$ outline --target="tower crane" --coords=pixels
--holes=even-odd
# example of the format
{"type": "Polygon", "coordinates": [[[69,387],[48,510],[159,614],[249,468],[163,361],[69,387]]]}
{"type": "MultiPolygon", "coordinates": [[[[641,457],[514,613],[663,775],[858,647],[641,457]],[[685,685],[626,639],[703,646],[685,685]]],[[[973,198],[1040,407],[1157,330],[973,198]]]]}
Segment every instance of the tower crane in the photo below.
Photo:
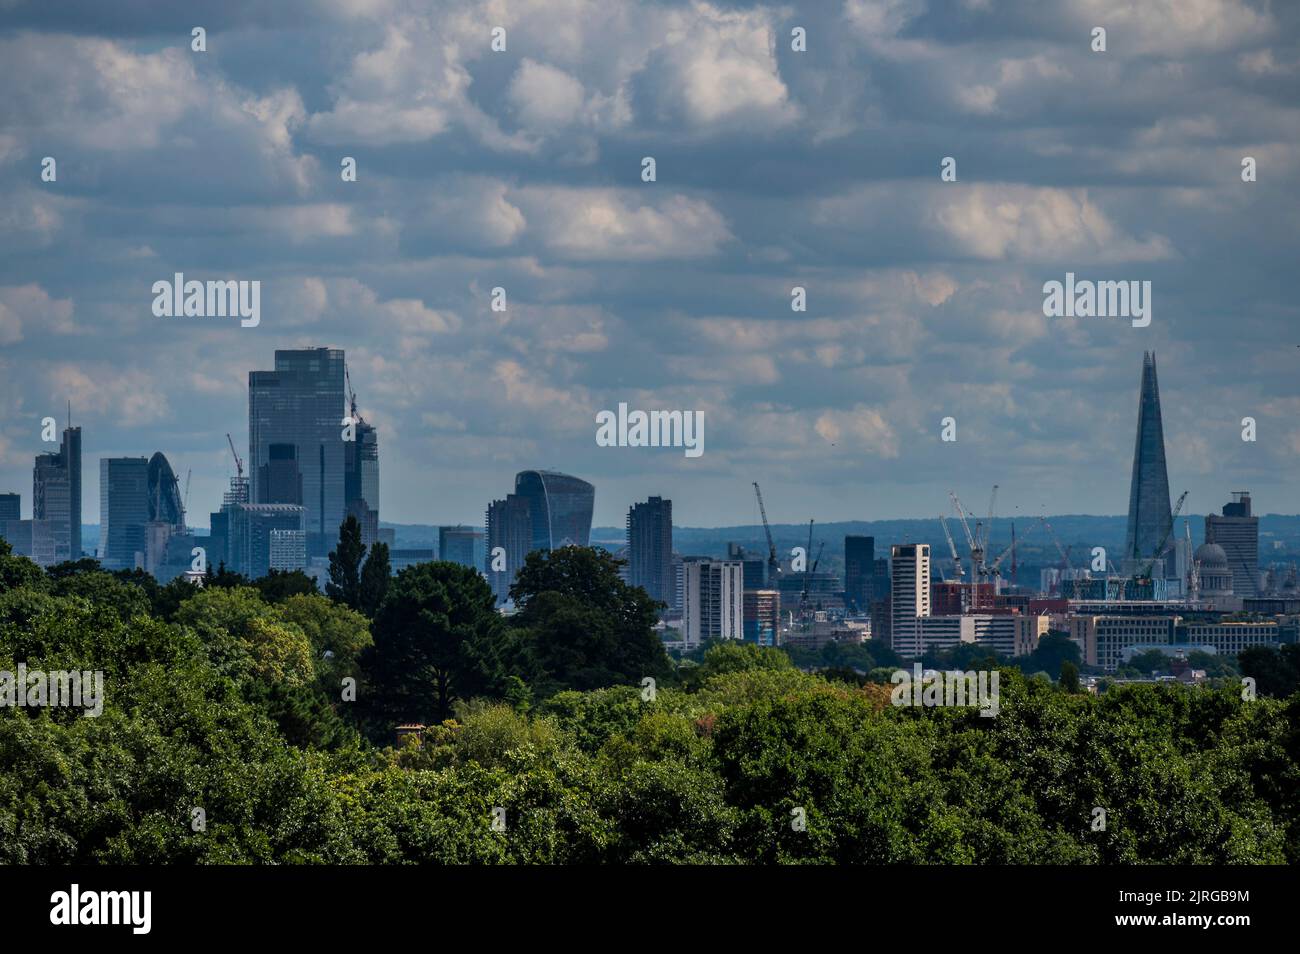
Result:
{"type": "Polygon", "coordinates": [[[765,509],[764,503],[758,482],[754,481],[753,484],[760,512],[762,523],[768,546],[768,586],[774,586],[780,572],[780,565],[765,509]]]}
{"type": "Polygon", "coordinates": [[[234,458],[237,469],[238,478],[242,480],[244,473],[244,463],[238,454],[230,434],[227,432],[227,439],[234,458]]]}
{"type": "MultiPolygon", "coordinates": [[[[1039,519],[1041,523],[1046,529],[1061,557],[1064,564],[1064,568],[1073,574],[1073,568],[1070,562],[1067,549],[1063,547],[1059,539],[1050,524],[1044,516],[1040,516],[1039,519]]],[[[1074,598],[1077,600],[1079,595],[1080,580],[1073,579],[1074,598]]],[[[1061,590],[1064,591],[1064,585],[1061,590]]]]}
{"type": "Polygon", "coordinates": [[[964,575],[964,570],[953,538],[943,514],[939,518],[943,532],[951,552],[957,578],[960,583],[964,575]]]}

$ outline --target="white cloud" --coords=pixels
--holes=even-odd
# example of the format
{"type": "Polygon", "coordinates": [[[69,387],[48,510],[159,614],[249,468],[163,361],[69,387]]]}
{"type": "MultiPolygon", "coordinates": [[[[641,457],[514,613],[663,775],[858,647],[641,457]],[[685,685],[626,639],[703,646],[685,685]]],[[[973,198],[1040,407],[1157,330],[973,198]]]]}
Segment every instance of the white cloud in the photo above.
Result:
{"type": "Polygon", "coordinates": [[[722,215],[706,201],[679,195],[651,198],[655,186],[648,186],[638,201],[631,190],[596,189],[528,188],[517,191],[519,202],[542,243],[550,251],[561,256],[578,259],[651,260],[713,255],[732,236],[722,215]]]}

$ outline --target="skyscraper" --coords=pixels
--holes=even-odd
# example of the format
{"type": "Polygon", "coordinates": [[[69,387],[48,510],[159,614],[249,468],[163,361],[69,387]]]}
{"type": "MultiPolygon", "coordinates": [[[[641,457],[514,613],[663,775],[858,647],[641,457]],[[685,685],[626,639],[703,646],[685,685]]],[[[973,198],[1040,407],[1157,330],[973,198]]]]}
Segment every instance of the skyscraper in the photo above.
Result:
{"type": "Polygon", "coordinates": [[[178,530],[183,530],[185,525],[184,505],[179,490],[179,483],[173,470],[165,455],[156,451],[149,459],[147,469],[149,521],[167,525],[178,530]]]}
{"type": "Polygon", "coordinates": [[[1232,578],[1232,591],[1236,597],[1253,597],[1259,595],[1258,543],[1259,531],[1259,518],[1253,516],[1251,510],[1251,498],[1248,491],[1233,493],[1234,500],[1222,507],[1222,516],[1210,514],[1205,517],[1205,543],[1219,545],[1224,552],[1232,578]]]}
{"type": "Polygon", "coordinates": [[[439,542],[438,559],[444,561],[471,567],[476,567],[480,565],[479,555],[482,549],[484,536],[482,530],[467,526],[441,526],[439,530],[439,542]]]}
{"type": "Polygon", "coordinates": [[[594,503],[594,486],[583,480],[557,471],[523,471],[516,475],[515,494],[527,500],[532,520],[532,550],[557,549],[566,545],[588,546],[589,542],[594,503]]]}
{"type": "Polygon", "coordinates": [[[232,569],[252,579],[266,576],[271,569],[282,570],[301,569],[306,566],[306,535],[302,528],[305,512],[305,507],[289,504],[237,504],[232,507],[229,517],[229,547],[232,569]]]}
{"type": "Polygon", "coordinates": [[[133,569],[137,564],[137,553],[142,567],[146,546],[146,526],[150,520],[148,459],[144,457],[128,458],[100,458],[100,533],[98,556],[103,566],[110,570],[133,569]]]}
{"type": "Polygon", "coordinates": [[[297,446],[290,443],[274,443],[269,445],[267,459],[262,463],[257,472],[258,488],[258,501],[266,503],[283,503],[303,505],[303,481],[297,458],[297,446]]]}
{"type": "Polygon", "coordinates": [[[743,566],[737,561],[720,561],[704,558],[684,560],[683,637],[687,649],[697,648],[704,639],[743,639],[743,566]]]}
{"type": "Polygon", "coordinates": [[[846,535],[844,539],[845,583],[845,604],[851,612],[868,613],[874,590],[875,561],[874,536],[846,535]]]}
{"type": "Polygon", "coordinates": [[[323,556],[333,547],[346,509],[345,477],[348,443],[343,439],[346,408],[344,389],[344,352],[340,349],[316,348],[299,350],[276,350],[274,370],[249,372],[249,473],[253,477],[251,490],[253,503],[270,503],[261,496],[260,476],[262,465],[271,463],[271,444],[293,444],[301,477],[308,555],[323,556]]]}
{"type": "Polygon", "coordinates": [[[1155,357],[1153,352],[1144,352],[1132,473],[1123,572],[1130,573],[1142,568],[1146,562],[1154,557],[1170,535],[1172,520],[1155,357]]]}
{"type": "Polygon", "coordinates": [[[892,648],[904,656],[915,657],[922,655],[922,630],[915,620],[931,615],[930,545],[922,544],[894,545],[891,549],[891,634],[892,648]]]}
{"type": "Polygon", "coordinates": [[[672,569],[672,501],[652,495],[647,501],[635,504],[629,509],[626,525],[627,542],[629,555],[629,581],[632,586],[642,587],[652,598],[669,606],[673,603],[675,578],[672,569]]]}
{"type": "Polygon", "coordinates": [[[68,560],[76,560],[81,558],[81,427],[69,427],[64,430],[59,452],[36,455],[33,474],[32,559],[42,566],[49,566],[68,560]]]}
{"type": "Polygon", "coordinates": [[[532,550],[533,534],[532,513],[529,500],[517,494],[509,494],[505,499],[493,501],[486,512],[486,536],[485,573],[499,604],[509,600],[509,590],[528,553],[532,550]]]}
{"type": "Polygon", "coordinates": [[[355,431],[355,440],[348,443],[345,456],[345,496],[347,505],[361,500],[377,514],[379,510],[379,475],[377,430],[363,420],[358,418],[355,431]]]}

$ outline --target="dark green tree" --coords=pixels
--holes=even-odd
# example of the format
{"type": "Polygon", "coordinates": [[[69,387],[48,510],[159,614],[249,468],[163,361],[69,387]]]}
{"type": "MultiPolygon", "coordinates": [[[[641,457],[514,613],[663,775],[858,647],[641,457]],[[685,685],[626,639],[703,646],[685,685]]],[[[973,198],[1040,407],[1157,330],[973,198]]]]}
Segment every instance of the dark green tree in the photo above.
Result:
{"type": "Polygon", "coordinates": [[[1074,663],[1067,660],[1062,663],[1058,683],[1064,691],[1071,693],[1078,693],[1080,689],[1079,672],[1078,668],[1074,663]]]}
{"type": "Polygon", "coordinates": [[[329,553],[329,580],[325,589],[327,596],[353,609],[360,609],[360,573],[366,549],[361,539],[361,527],[355,516],[349,514],[340,526],[338,548],[329,553]]]}
{"type": "Polygon", "coordinates": [[[283,571],[271,569],[267,575],[253,582],[265,602],[275,604],[282,603],[291,596],[315,594],[319,592],[315,580],[300,569],[283,571]]]}
{"type": "Polygon", "coordinates": [[[438,722],[451,717],[453,701],[494,693],[500,673],[495,659],[502,637],[501,618],[495,608],[495,599],[486,581],[476,569],[447,562],[431,562],[406,568],[394,579],[372,625],[373,645],[363,653],[362,662],[368,680],[364,695],[368,711],[389,724],[404,722],[438,722]]]}
{"type": "Polygon", "coordinates": [[[388,545],[382,542],[376,542],[371,548],[360,576],[359,610],[369,617],[373,617],[378,610],[389,588],[391,579],[391,570],[388,545]]]}
{"type": "Polygon", "coordinates": [[[571,546],[529,554],[510,591],[519,612],[511,622],[518,636],[516,666],[523,670],[525,680],[543,697],[564,688],[589,689],[618,684],[637,684],[646,676],[661,678],[671,672],[671,663],[655,630],[658,604],[641,588],[628,586],[619,575],[620,562],[601,549],[571,546]]]}

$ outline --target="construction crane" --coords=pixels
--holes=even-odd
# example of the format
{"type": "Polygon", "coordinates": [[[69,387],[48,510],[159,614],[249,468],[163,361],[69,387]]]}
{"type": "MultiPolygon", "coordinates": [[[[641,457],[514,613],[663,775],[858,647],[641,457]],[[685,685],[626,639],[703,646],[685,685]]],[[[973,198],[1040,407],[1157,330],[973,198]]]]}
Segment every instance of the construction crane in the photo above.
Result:
{"type": "Polygon", "coordinates": [[[238,454],[230,434],[227,434],[228,443],[232,452],[235,462],[239,479],[242,480],[244,473],[244,463],[238,454]]]}
{"type": "Polygon", "coordinates": [[[1017,541],[1015,532],[1014,522],[1011,526],[1011,542],[988,567],[990,575],[995,577],[1000,576],[1000,565],[1006,557],[1011,556],[1011,578],[1014,582],[1017,567],[1016,558],[1016,551],[1017,541]]]}
{"type": "MultiPolygon", "coordinates": [[[[1064,565],[1064,569],[1073,574],[1073,568],[1069,559],[1068,551],[1062,544],[1050,524],[1044,516],[1040,516],[1039,519],[1041,523],[1046,529],[1061,557],[1064,565]]],[[[1079,596],[1079,589],[1081,581],[1077,578],[1073,580],[1074,598],[1077,600],[1079,596]]],[[[1062,593],[1064,590],[1064,586],[1062,586],[1062,593]]]]}
{"type": "Polygon", "coordinates": [[[801,615],[806,609],[809,586],[810,574],[809,569],[810,565],[809,560],[811,552],[813,537],[814,520],[810,519],[808,535],[808,541],[804,556],[805,569],[804,570],[804,583],[801,595],[800,603],[801,615]]]}
{"type": "Polygon", "coordinates": [[[361,421],[357,412],[357,403],[356,394],[351,383],[349,370],[345,361],[344,365],[345,379],[349,397],[349,416],[353,423],[360,423],[361,421]]]}
{"type": "Polygon", "coordinates": [[[768,559],[768,586],[774,586],[780,572],[780,565],[765,509],[760,487],[757,482],[753,482],[769,552],[768,559]]]}
{"type": "Polygon", "coordinates": [[[981,529],[977,522],[976,532],[972,533],[965,510],[956,495],[950,491],[949,495],[956,511],[969,548],[972,574],[971,582],[974,586],[972,603],[976,609],[979,604],[979,584],[987,579],[988,569],[985,562],[985,552],[981,529]]]}
{"type": "Polygon", "coordinates": [[[1187,592],[1188,599],[1193,602],[1199,600],[1199,564],[1194,558],[1194,554],[1191,547],[1190,520],[1185,518],[1185,537],[1188,555],[1188,569],[1187,592]]]}
{"type": "Polygon", "coordinates": [[[964,570],[953,538],[949,529],[944,515],[940,515],[939,518],[943,532],[951,552],[957,578],[960,583],[964,575],[964,570]]]}
{"type": "Polygon", "coordinates": [[[1148,579],[1156,560],[1161,558],[1168,550],[1173,536],[1175,523],[1188,495],[1188,491],[1184,491],[1179,498],[1172,512],[1170,526],[1164,538],[1146,563],[1136,575],[1136,579],[1148,579]]]}

